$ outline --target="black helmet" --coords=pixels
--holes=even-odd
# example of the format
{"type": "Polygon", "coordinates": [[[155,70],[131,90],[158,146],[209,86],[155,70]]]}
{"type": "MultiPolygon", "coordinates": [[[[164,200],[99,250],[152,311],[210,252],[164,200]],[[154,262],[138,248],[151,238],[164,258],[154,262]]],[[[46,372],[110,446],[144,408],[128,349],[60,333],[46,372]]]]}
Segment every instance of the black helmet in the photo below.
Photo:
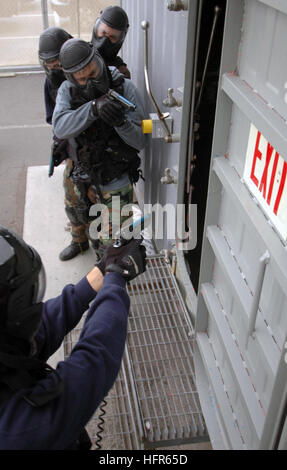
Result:
{"type": "Polygon", "coordinates": [[[8,399],[18,390],[22,390],[20,396],[34,407],[42,406],[60,395],[63,389],[63,383],[60,375],[47,364],[39,359],[36,342],[34,338],[39,329],[41,323],[43,306],[42,301],[45,289],[45,272],[40,257],[35,249],[26,244],[16,233],[0,225],[0,367],[1,371],[0,378],[0,404],[8,399]],[[51,382],[50,387],[34,391],[34,385],[46,377],[50,372],[54,372],[54,378],[51,382]]]}
{"type": "Polygon", "coordinates": [[[47,61],[51,61],[56,60],[59,56],[60,50],[62,46],[66,41],[72,37],[69,33],[62,29],[58,27],[50,27],[43,32],[40,37],[39,42],[39,50],[38,52],[40,65],[42,66],[47,76],[55,88],[58,88],[65,79],[63,72],[59,69],[50,69],[46,66],[47,61]]]}
{"type": "Polygon", "coordinates": [[[101,11],[99,19],[106,24],[112,28],[115,29],[122,31],[127,32],[129,26],[129,22],[128,17],[126,13],[121,7],[117,6],[108,6],[103,10],[101,11]]]}
{"type": "Polygon", "coordinates": [[[52,60],[58,58],[62,45],[69,39],[73,37],[70,34],[61,28],[57,27],[50,27],[44,31],[40,36],[39,43],[39,50],[38,52],[40,61],[52,60]]]}
{"type": "Polygon", "coordinates": [[[91,44],[81,39],[77,38],[74,38],[69,40],[65,43],[61,49],[60,54],[60,60],[61,66],[63,70],[66,74],[70,74],[81,70],[90,63],[94,55],[94,51],[91,44]]]}
{"type": "Polygon", "coordinates": [[[128,17],[126,13],[121,7],[117,6],[109,6],[102,11],[99,18],[98,17],[93,28],[92,42],[95,49],[97,49],[104,59],[108,62],[114,59],[121,48],[126,36],[129,26],[129,22],[128,17]],[[111,28],[115,29],[121,32],[119,39],[116,43],[112,43],[108,37],[98,37],[98,30],[101,23],[105,24],[111,28]]]}
{"type": "Polygon", "coordinates": [[[107,68],[103,59],[97,51],[95,51],[92,44],[78,38],[74,38],[67,41],[61,48],[60,57],[61,66],[67,79],[79,88],[87,92],[87,99],[92,100],[103,94],[107,93],[109,86],[109,79],[107,71],[107,68]],[[96,77],[90,78],[86,85],[79,85],[73,74],[83,69],[92,62],[94,60],[95,66],[96,77]],[[95,92],[90,92],[92,87],[95,92]]]}
{"type": "Polygon", "coordinates": [[[12,231],[0,225],[0,326],[0,330],[3,329],[11,336],[31,341],[37,332],[42,318],[42,302],[46,286],[45,277],[45,272],[39,255],[36,250],[26,244],[22,238],[12,231]]]}

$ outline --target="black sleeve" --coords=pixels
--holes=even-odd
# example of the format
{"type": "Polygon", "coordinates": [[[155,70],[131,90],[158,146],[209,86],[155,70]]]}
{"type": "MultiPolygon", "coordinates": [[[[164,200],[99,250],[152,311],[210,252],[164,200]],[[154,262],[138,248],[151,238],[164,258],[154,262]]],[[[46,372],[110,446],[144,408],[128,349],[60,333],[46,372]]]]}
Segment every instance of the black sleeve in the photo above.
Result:
{"type": "Polygon", "coordinates": [[[55,92],[52,88],[50,83],[48,79],[46,78],[44,86],[45,109],[46,111],[46,121],[48,124],[52,124],[52,117],[55,106],[56,101],[55,100],[55,92]]]}
{"type": "Polygon", "coordinates": [[[113,59],[112,63],[107,64],[110,66],[113,66],[118,67],[122,65],[128,65],[125,63],[124,62],[120,56],[116,56],[118,57],[115,57],[115,59],[113,59]]]}

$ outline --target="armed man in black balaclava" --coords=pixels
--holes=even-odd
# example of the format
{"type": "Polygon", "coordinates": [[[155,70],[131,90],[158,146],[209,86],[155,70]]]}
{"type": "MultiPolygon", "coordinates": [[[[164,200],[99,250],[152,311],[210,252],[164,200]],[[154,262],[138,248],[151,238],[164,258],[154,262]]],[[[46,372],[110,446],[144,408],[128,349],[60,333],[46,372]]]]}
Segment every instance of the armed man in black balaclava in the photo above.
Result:
{"type": "Polygon", "coordinates": [[[145,271],[146,259],[145,250],[140,241],[134,239],[121,247],[109,247],[100,263],[75,285],[68,284],[58,297],[42,302],[45,290],[45,274],[39,254],[11,230],[0,225],[0,450],[88,450],[92,444],[84,428],[113,384],[119,371],[125,344],[130,301],[126,289],[126,283],[145,271]],[[64,338],[79,322],[86,311],[87,313],[79,340],[67,359],[59,362],[55,370],[45,362],[60,346],[64,338]]]}
{"type": "Polygon", "coordinates": [[[92,43],[104,59],[107,65],[117,67],[120,72],[127,78],[131,78],[130,73],[126,65],[121,58],[117,55],[123,44],[129,27],[129,21],[126,13],[120,6],[109,6],[102,11],[93,28],[92,43]]]}
{"type": "MultiPolygon", "coordinates": [[[[52,152],[54,156],[53,164],[56,166],[64,159],[66,159],[66,167],[64,171],[63,183],[65,194],[65,211],[70,222],[72,240],[70,245],[63,249],[59,255],[61,261],[67,261],[89,249],[89,243],[86,231],[86,226],[78,217],[78,212],[82,209],[82,204],[70,175],[73,167],[71,159],[67,157],[68,148],[66,139],[60,139],[54,138],[54,147],[52,152]]],[[[117,54],[123,43],[129,26],[128,22],[128,18],[125,12],[122,8],[116,6],[106,8],[101,14],[100,18],[98,18],[94,27],[92,40],[96,49],[99,46],[99,50],[105,60],[107,65],[115,66],[126,78],[130,78],[130,73],[126,65],[117,54]]],[[[55,106],[56,95],[59,87],[66,78],[63,73],[59,61],[60,48],[67,39],[73,37],[68,33],[60,28],[54,27],[50,27],[41,34],[39,44],[39,60],[46,73],[45,90],[46,121],[51,124],[52,117],[55,106]]]]}
{"type": "MultiPolygon", "coordinates": [[[[142,98],[138,90],[132,81],[124,78],[115,67],[107,67],[102,57],[92,45],[78,38],[67,40],[61,49],[60,56],[61,64],[67,79],[61,86],[58,92],[53,118],[53,129],[56,136],[62,139],[69,139],[70,150],[74,165],[71,177],[76,186],[83,204],[78,209],[78,215],[87,225],[87,230],[91,220],[89,216],[91,206],[95,204],[104,204],[109,211],[110,219],[109,227],[111,236],[113,215],[112,208],[114,197],[120,198],[120,207],[116,209],[121,211],[120,226],[130,217],[122,215],[122,207],[133,202],[133,184],[137,182],[141,175],[139,151],[144,148],[146,141],[142,129],[142,121],[145,116],[142,98]],[[110,92],[116,93],[132,103],[132,107],[126,108],[111,96],[110,92]]],[[[101,237],[101,244],[105,246],[112,242],[110,237],[107,241],[101,237]]]]}

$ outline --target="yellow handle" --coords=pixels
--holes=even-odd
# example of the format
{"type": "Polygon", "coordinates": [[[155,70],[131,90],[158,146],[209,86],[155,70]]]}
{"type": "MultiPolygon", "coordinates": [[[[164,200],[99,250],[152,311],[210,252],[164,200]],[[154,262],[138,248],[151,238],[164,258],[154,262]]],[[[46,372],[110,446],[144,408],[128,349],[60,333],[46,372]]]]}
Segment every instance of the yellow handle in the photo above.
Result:
{"type": "Polygon", "coordinates": [[[152,120],[150,119],[148,120],[143,120],[142,123],[142,129],[144,134],[147,134],[152,133],[152,120]]]}

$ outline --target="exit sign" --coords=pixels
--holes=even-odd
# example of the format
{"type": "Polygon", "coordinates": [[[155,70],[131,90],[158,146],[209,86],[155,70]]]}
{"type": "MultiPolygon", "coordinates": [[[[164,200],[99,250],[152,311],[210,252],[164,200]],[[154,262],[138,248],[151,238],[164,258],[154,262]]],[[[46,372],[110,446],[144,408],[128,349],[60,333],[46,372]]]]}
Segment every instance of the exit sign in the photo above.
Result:
{"type": "Polygon", "coordinates": [[[248,142],[243,178],[251,192],[255,197],[264,211],[285,241],[287,241],[287,163],[284,159],[253,124],[251,124],[248,142]]]}

